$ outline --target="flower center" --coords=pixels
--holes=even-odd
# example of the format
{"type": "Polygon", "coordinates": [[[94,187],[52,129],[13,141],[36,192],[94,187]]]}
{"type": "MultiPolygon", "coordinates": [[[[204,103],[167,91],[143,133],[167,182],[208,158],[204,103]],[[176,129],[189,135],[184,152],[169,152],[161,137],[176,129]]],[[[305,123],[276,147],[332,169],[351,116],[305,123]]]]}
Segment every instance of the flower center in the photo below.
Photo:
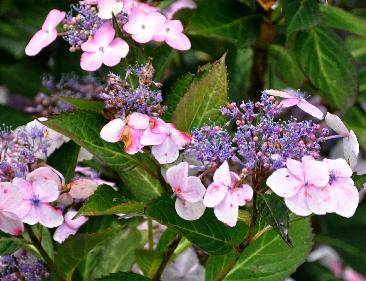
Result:
{"type": "Polygon", "coordinates": [[[338,172],[334,170],[330,170],[329,173],[329,184],[331,184],[337,180],[338,172]]]}
{"type": "Polygon", "coordinates": [[[104,52],[104,47],[100,46],[102,47],[99,47],[99,49],[103,54],[104,52]]]}
{"type": "Polygon", "coordinates": [[[41,200],[40,202],[39,195],[35,194],[32,194],[31,200],[31,204],[36,207],[40,206],[41,200]]]}

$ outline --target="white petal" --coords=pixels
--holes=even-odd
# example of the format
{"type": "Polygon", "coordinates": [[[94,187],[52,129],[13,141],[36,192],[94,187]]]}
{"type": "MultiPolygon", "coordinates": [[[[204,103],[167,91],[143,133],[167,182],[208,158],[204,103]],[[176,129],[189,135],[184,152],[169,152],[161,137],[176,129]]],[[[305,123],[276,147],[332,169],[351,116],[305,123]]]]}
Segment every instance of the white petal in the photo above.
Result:
{"type": "Polygon", "coordinates": [[[37,207],[38,215],[39,223],[43,225],[48,228],[51,228],[56,227],[62,224],[64,220],[62,213],[60,209],[57,209],[48,204],[44,203],[37,207]]]}
{"type": "Polygon", "coordinates": [[[153,146],[151,150],[153,155],[160,164],[165,164],[172,163],[179,158],[179,150],[177,146],[171,137],[167,137],[163,143],[159,145],[153,146]]]}
{"type": "Polygon", "coordinates": [[[226,160],[215,172],[213,178],[214,182],[219,183],[228,187],[231,187],[232,183],[231,176],[228,164],[226,160]]]}
{"type": "Polygon", "coordinates": [[[273,172],[268,178],[266,182],[267,186],[275,193],[280,196],[283,197],[287,198],[292,197],[296,194],[303,185],[304,183],[297,178],[292,175],[287,168],[282,168],[273,172]]]}
{"type": "Polygon", "coordinates": [[[345,137],[343,140],[343,147],[344,155],[346,160],[350,165],[353,169],[357,164],[357,160],[359,152],[359,144],[356,136],[354,132],[351,130],[348,137],[345,137]]]}
{"type": "Polygon", "coordinates": [[[59,243],[61,243],[67,239],[70,235],[75,235],[77,231],[77,229],[70,228],[65,222],[64,224],[63,224],[57,228],[53,236],[53,239],[59,243]]]}
{"type": "Polygon", "coordinates": [[[337,202],[336,213],[340,215],[348,218],[354,215],[359,202],[359,194],[357,189],[354,185],[352,179],[347,179],[343,180],[338,180],[332,184],[332,186],[337,202]]]}
{"type": "Polygon", "coordinates": [[[105,125],[102,129],[100,133],[100,137],[105,141],[114,143],[120,141],[121,139],[122,134],[125,127],[125,123],[122,119],[118,118],[111,121],[105,125]]]}
{"type": "Polygon", "coordinates": [[[207,189],[204,197],[203,202],[206,207],[214,207],[218,205],[225,197],[228,192],[228,187],[219,183],[214,182],[209,185],[207,189]]]}
{"type": "Polygon", "coordinates": [[[182,191],[187,186],[188,178],[188,164],[187,162],[183,162],[175,166],[169,168],[166,173],[167,182],[170,184],[173,190],[174,191],[180,188],[182,191]]]}
{"type": "Polygon", "coordinates": [[[182,218],[186,220],[196,220],[200,218],[204,213],[206,207],[203,205],[202,201],[195,202],[193,203],[177,198],[175,204],[175,208],[177,212],[178,215],[182,218]]]}
{"type": "Polygon", "coordinates": [[[285,203],[288,208],[295,214],[301,216],[307,216],[311,214],[311,212],[307,204],[306,197],[306,192],[305,188],[302,188],[297,194],[292,197],[288,198],[285,198],[285,203]]]}
{"type": "Polygon", "coordinates": [[[183,191],[180,197],[185,200],[191,202],[195,202],[202,201],[204,195],[206,191],[205,187],[204,186],[199,178],[194,176],[189,176],[188,179],[186,188],[183,191]]]}
{"type": "Polygon", "coordinates": [[[337,115],[327,112],[326,116],[325,117],[325,121],[327,125],[328,126],[337,133],[341,135],[348,135],[349,131],[348,130],[342,121],[337,115]]]}
{"type": "Polygon", "coordinates": [[[224,199],[221,203],[214,208],[214,212],[216,217],[222,222],[226,224],[231,227],[233,227],[236,225],[238,216],[238,210],[239,206],[238,205],[237,198],[233,196],[232,192],[228,192],[224,199]]]}

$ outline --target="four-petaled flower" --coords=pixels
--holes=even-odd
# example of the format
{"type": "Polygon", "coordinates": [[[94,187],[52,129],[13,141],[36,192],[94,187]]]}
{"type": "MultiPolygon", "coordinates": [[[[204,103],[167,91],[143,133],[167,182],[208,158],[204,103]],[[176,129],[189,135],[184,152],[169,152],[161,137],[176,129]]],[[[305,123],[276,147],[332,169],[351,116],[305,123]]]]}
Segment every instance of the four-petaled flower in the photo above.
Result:
{"type": "Polygon", "coordinates": [[[81,48],[84,52],[81,57],[81,61],[80,64],[82,69],[89,71],[94,71],[101,67],[103,63],[104,64],[111,67],[116,65],[127,55],[129,51],[129,47],[127,43],[120,38],[115,38],[115,31],[111,23],[106,22],[96,32],[93,38],[82,44],[81,48]]]}
{"type": "Polygon", "coordinates": [[[164,25],[160,32],[158,34],[154,35],[153,40],[160,42],[161,42],[165,41],[169,46],[175,49],[183,51],[188,50],[191,48],[191,43],[188,37],[184,34],[183,33],[183,29],[184,29],[182,24],[181,21],[177,20],[166,20],[164,25]]]}
{"type": "Polygon", "coordinates": [[[179,216],[186,220],[195,220],[201,217],[205,211],[205,207],[202,202],[202,199],[204,195],[206,190],[204,186],[199,178],[194,176],[188,176],[188,170],[189,166],[187,162],[183,162],[179,164],[168,169],[166,175],[167,181],[170,185],[174,193],[177,197],[175,204],[175,208],[179,216]]]}
{"type": "Polygon", "coordinates": [[[236,173],[230,172],[228,164],[226,160],[215,172],[213,178],[213,182],[208,187],[203,202],[206,207],[213,207],[215,215],[219,220],[232,227],[236,225],[238,216],[238,212],[239,206],[243,206],[253,198],[253,191],[251,186],[247,184],[243,184],[239,185],[238,182],[240,178],[236,173]]]}

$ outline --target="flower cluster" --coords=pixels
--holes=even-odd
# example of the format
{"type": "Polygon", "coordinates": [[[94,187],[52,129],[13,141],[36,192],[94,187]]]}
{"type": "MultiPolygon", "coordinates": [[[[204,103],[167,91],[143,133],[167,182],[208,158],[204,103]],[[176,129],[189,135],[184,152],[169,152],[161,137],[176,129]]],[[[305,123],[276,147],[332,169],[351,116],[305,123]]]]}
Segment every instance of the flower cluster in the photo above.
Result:
{"type": "Polygon", "coordinates": [[[0,279],[3,281],[16,281],[20,280],[37,281],[41,281],[48,277],[49,275],[45,266],[42,261],[38,259],[34,256],[29,253],[22,250],[18,250],[13,255],[0,256],[0,279]]]}
{"type": "Polygon", "coordinates": [[[181,21],[169,18],[178,10],[187,7],[193,8],[192,3],[182,3],[173,7],[168,7],[168,17],[159,11],[156,7],[133,0],[99,0],[95,1],[82,1],[77,5],[72,5],[72,10],[69,14],[55,9],[50,11],[41,29],[32,37],[25,50],[27,55],[32,56],[36,55],[45,47],[52,43],[58,36],[62,36],[71,45],[70,51],[75,51],[79,49],[83,51],[80,64],[82,69],[89,71],[94,71],[100,68],[103,64],[110,67],[118,64],[129,52],[129,46],[125,40],[116,36],[116,32],[113,24],[116,24],[118,32],[124,32],[130,35],[133,40],[138,43],[159,42],[165,42],[172,48],[183,51],[187,50],[191,48],[191,44],[188,38],[183,32],[184,28],[181,21]],[[56,28],[63,21],[64,32],[58,33],[56,28]]]}
{"type": "Polygon", "coordinates": [[[61,96],[91,100],[97,100],[99,93],[104,89],[100,81],[94,77],[89,75],[84,77],[79,77],[75,75],[64,75],[59,82],[55,82],[53,77],[49,76],[43,76],[42,83],[47,90],[47,94],[42,92],[37,94],[34,100],[34,105],[26,108],[27,113],[37,114],[43,116],[47,116],[75,109],[72,105],[60,98],[61,96]]]}
{"type": "Polygon", "coordinates": [[[162,95],[160,90],[152,90],[149,86],[153,83],[151,79],[152,79],[153,70],[149,63],[143,67],[138,67],[130,71],[127,75],[132,75],[137,74],[139,78],[139,83],[135,89],[132,89],[126,80],[115,74],[110,73],[107,78],[107,83],[105,88],[99,96],[104,102],[106,108],[111,114],[113,118],[124,118],[130,114],[136,112],[149,115],[150,116],[157,117],[161,116],[166,109],[166,107],[162,105],[162,95]]]}

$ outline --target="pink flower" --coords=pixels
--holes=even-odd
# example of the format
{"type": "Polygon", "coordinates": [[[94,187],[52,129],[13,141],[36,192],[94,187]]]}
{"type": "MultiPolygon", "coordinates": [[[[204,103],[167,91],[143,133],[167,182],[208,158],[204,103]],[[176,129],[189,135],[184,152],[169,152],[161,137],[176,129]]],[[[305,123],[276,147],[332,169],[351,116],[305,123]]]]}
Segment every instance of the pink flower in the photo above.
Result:
{"type": "Polygon", "coordinates": [[[111,23],[106,22],[96,32],[93,39],[90,39],[86,42],[81,45],[81,48],[84,52],[81,57],[81,68],[88,71],[94,71],[101,67],[102,64],[104,64],[111,67],[116,65],[127,55],[129,51],[129,47],[127,43],[120,38],[114,38],[115,34],[115,31],[111,23]]]}
{"type": "Polygon", "coordinates": [[[253,198],[253,191],[250,185],[244,184],[239,187],[237,187],[238,180],[240,179],[236,173],[230,172],[228,164],[226,160],[216,171],[213,177],[213,182],[208,187],[204,197],[203,202],[206,207],[214,207],[214,212],[217,218],[224,223],[232,227],[236,225],[239,206],[243,206],[253,198]]]}
{"type": "Polygon", "coordinates": [[[118,0],[100,0],[97,2],[98,6],[98,17],[102,19],[110,19],[112,18],[112,14],[116,15],[120,13],[122,11],[124,4],[122,1],[118,0]]]}
{"type": "Polygon", "coordinates": [[[88,198],[97,190],[98,186],[98,185],[94,180],[82,178],[81,179],[77,179],[71,182],[70,185],[71,187],[69,193],[73,199],[80,199],[84,200],[88,198]]]}
{"type": "Polygon", "coordinates": [[[38,54],[41,50],[53,42],[57,37],[57,32],[56,28],[59,23],[63,20],[66,14],[63,12],[56,9],[52,9],[48,14],[43,24],[41,29],[35,33],[26,47],[25,50],[26,55],[30,56],[34,56],[38,54]]]}
{"type": "Polygon", "coordinates": [[[202,199],[206,190],[204,186],[198,177],[188,176],[188,162],[183,162],[179,164],[168,169],[166,175],[167,181],[171,186],[174,193],[177,197],[175,204],[176,211],[179,216],[186,220],[195,220],[201,217],[205,211],[205,207],[202,203],[202,199]]]}
{"type": "Polygon", "coordinates": [[[38,223],[50,228],[58,226],[63,223],[63,218],[61,210],[55,208],[50,205],[50,203],[56,201],[59,196],[59,181],[52,177],[50,177],[49,169],[45,170],[43,168],[40,172],[38,169],[27,175],[26,180],[19,178],[14,178],[12,183],[21,189],[20,190],[22,195],[23,201],[16,210],[16,214],[22,219],[22,221],[31,225],[38,223]]]}
{"type": "Polygon", "coordinates": [[[351,178],[352,174],[352,170],[345,160],[340,158],[335,160],[328,159],[324,159],[324,162],[327,164],[329,172],[329,188],[330,192],[332,192],[336,202],[335,213],[348,218],[354,215],[359,202],[359,194],[357,189],[354,185],[354,183],[351,178]]]}
{"type": "Polygon", "coordinates": [[[351,268],[350,267],[346,267],[346,268],[343,275],[344,275],[343,277],[345,281],[366,281],[366,277],[355,271],[351,268]]]}
{"type": "Polygon", "coordinates": [[[283,91],[274,90],[270,89],[272,90],[265,90],[265,91],[268,95],[281,97],[285,99],[280,102],[281,107],[286,107],[297,106],[305,112],[309,114],[318,119],[322,120],[324,117],[324,115],[321,110],[320,110],[316,107],[307,101],[305,99],[302,93],[294,91],[283,92],[283,91]]]}
{"type": "Polygon", "coordinates": [[[177,20],[166,20],[164,25],[160,32],[158,34],[154,35],[153,40],[160,42],[161,42],[165,41],[169,46],[175,49],[183,51],[188,50],[191,48],[191,44],[189,38],[184,34],[183,33],[183,29],[184,29],[182,24],[181,21],[177,20]]]}
{"type": "Polygon", "coordinates": [[[169,19],[173,18],[174,14],[179,11],[183,9],[195,9],[196,7],[196,5],[194,1],[192,0],[177,0],[168,7],[164,12],[165,16],[169,19]]]}
{"type": "Polygon", "coordinates": [[[325,119],[326,124],[337,133],[341,136],[343,137],[343,152],[346,159],[349,163],[352,168],[356,167],[359,150],[359,144],[356,136],[353,130],[349,131],[342,121],[337,115],[327,112],[325,119]]]}
{"type": "Polygon", "coordinates": [[[151,12],[147,12],[146,9],[138,8],[133,8],[130,13],[128,22],[122,27],[127,33],[131,34],[133,39],[137,42],[142,43],[146,43],[152,40],[154,36],[159,33],[162,29],[166,20],[165,16],[160,13],[155,11],[151,12]]]}
{"type": "Polygon", "coordinates": [[[150,117],[144,114],[134,112],[128,116],[125,120],[119,119],[115,119],[106,124],[102,129],[100,133],[101,138],[106,141],[114,143],[122,140],[125,145],[125,149],[126,153],[130,154],[134,154],[140,151],[143,147],[145,146],[141,144],[140,140],[144,131],[149,125],[150,117]]]}
{"type": "Polygon", "coordinates": [[[16,214],[16,210],[22,202],[22,199],[20,191],[18,187],[9,182],[1,182],[0,185],[0,230],[6,233],[13,235],[20,235],[24,232],[24,227],[22,222],[16,214]]]}
{"type": "Polygon", "coordinates": [[[328,212],[334,212],[336,204],[335,199],[329,185],[329,172],[327,163],[314,160],[312,157],[306,156],[308,157],[303,157],[302,162],[297,161],[289,158],[286,163],[287,168],[282,168],[275,171],[267,180],[267,186],[271,188],[273,192],[280,196],[285,198],[285,203],[290,210],[294,213],[301,216],[306,216],[312,213],[322,215],[328,212]]]}
{"type": "Polygon", "coordinates": [[[81,216],[75,219],[73,219],[77,213],[77,211],[73,210],[69,210],[65,215],[65,219],[64,223],[57,228],[55,232],[53,237],[56,242],[61,243],[65,240],[71,235],[75,235],[80,227],[85,223],[87,222],[88,218],[81,216]]]}
{"type": "Polygon", "coordinates": [[[58,190],[62,190],[63,186],[64,184],[65,186],[65,181],[63,176],[60,172],[53,168],[49,166],[43,166],[45,167],[40,167],[28,174],[26,179],[31,182],[42,179],[45,180],[51,180],[55,182],[57,184],[58,190]]]}
{"type": "Polygon", "coordinates": [[[179,154],[179,150],[184,148],[188,144],[192,142],[191,136],[185,133],[180,131],[171,123],[166,123],[161,119],[151,118],[150,121],[149,126],[144,132],[140,140],[142,145],[152,145],[152,153],[157,160],[160,164],[164,164],[171,163],[178,159],[179,154]]]}

